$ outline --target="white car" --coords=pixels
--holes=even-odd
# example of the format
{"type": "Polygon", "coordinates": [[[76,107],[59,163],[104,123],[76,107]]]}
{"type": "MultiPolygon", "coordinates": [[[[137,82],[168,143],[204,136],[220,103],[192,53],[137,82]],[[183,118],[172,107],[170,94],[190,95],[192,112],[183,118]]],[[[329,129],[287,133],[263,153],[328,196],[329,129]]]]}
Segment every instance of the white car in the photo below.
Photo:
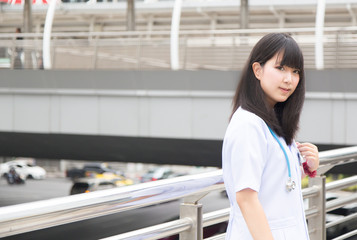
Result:
{"type": "Polygon", "coordinates": [[[7,174],[12,167],[14,168],[17,173],[25,177],[26,178],[39,179],[43,179],[46,177],[46,173],[45,169],[39,166],[36,166],[30,163],[26,160],[14,160],[12,161],[11,161],[0,164],[0,176],[2,176],[6,177],[7,174]]]}

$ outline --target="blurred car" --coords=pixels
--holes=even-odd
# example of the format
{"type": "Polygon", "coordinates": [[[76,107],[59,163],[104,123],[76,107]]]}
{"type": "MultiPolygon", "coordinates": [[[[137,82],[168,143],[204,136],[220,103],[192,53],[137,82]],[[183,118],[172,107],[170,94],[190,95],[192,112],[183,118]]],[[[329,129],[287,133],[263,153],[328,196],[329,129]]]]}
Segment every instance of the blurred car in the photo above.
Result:
{"type": "Polygon", "coordinates": [[[102,190],[107,189],[114,188],[116,187],[114,183],[112,181],[104,179],[88,178],[80,178],[76,180],[75,181],[72,186],[70,191],[70,195],[78,194],[82,193],[86,193],[94,191],[102,190]]]}
{"type": "Polygon", "coordinates": [[[15,160],[11,161],[0,164],[0,175],[4,177],[6,177],[11,168],[14,168],[17,173],[23,176],[27,179],[27,178],[34,179],[45,179],[46,175],[46,170],[42,167],[31,164],[30,161],[26,160],[15,160]]]}
{"type": "Polygon", "coordinates": [[[150,169],[147,173],[140,177],[140,182],[145,183],[143,182],[155,181],[157,180],[169,178],[177,176],[171,169],[163,167],[159,167],[159,168],[150,169]]]}
{"type": "Polygon", "coordinates": [[[89,178],[80,178],[75,180],[72,186],[70,191],[70,195],[72,195],[82,193],[86,193],[101,190],[119,187],[131,185],[133,184],[133,180],[111,173],[105,173],[101,174],[97,174],[93,177],[89,178]]]}
{"type": "Polygon", "coordinates": [[[123,176],[112,173],[110,173],[106,172],[101,174],[97,174],[96,173],[95,178],[99,179],[103,179],[108,180],[114,183],[117,187],[130,185],[134,184],[133,180],[132,180],[123,176]]]}
{"type": "Polygon", "coordinates": [[[66,177],[70,178],[73,180],[77,179],[78,178],[95,176],[93,175],[97,174],[101,174],[106,172],[120,175],[120,172],[116,170],[112,169],[105,163],[88,163],[83,166],[83,168],[73,168],[66,171],[66,177]]]}

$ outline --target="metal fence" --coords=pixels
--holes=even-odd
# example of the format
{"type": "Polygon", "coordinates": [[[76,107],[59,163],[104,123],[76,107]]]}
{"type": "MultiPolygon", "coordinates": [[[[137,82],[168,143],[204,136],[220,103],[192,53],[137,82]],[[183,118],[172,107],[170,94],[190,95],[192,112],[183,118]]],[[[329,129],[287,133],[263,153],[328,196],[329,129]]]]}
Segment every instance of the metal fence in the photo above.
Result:
{"type": "MultiPolygon", "coordinates": [[[[51,59],[53,69],[111,69],[134,70],[163,70],[171,68],[170,59],[170,31],[146,31],[144,32],[94,32],[72,33],[53,33],[51,41],[51,59]]],[[[315,69],[315,28],[290,28],[288,29],[261,29],[239,30],[191,31],[181,31],[179,35],[179,60],[181,69],[192,70],[200,69],[221,70],[234,70],[242,68],[254,44],[265,34],[271,32],[288,32],[294,37],[301,47],[305,57],[305,68],[310,69],[315,69]]],[[[42,68],[42,34],[24,34],[0,34],[0,66],[11,68],[30,68],[35,69],[42,68]]],[[[324,68],[357,68],[357,27],[349,27],[335,28],[325,28],[323,41],[324,47],[324,68]]]]}
{"type": "MultiPolygon", "coordinates": [[[[180,219],[107,238],[104,240],[125,239],[157,239],[176,234],[180,234],[180,240],[203,240],[203,227],[209,226],[228,220],[230,209],[223,209],[213,212],[202,214],[202,206],[199,202],[205,195],[212,191],[222,191],[224,187],[221,170],[211,172],[146,183],[120,188],[106,190],[60,198],[5,207],[0,208],[0,237],[4,237],[64,224],[139,208],[177,199],[183,198],[180,209],[180,219]]],[[[325,184],[325,178],[324,173],[336,165],[349,163],[357,161],[357,147],[351,147],[321,152],[320,156],[321,165],[318,171],[318,176],[309,182],[309,187],[302,190],[304,199],[308,199],[309,205],[305,212],[307,217],[310,236],[312,240],[326,240],[326,231],[353,219],[357,219],[357,214],[349,215],[337,221],[326,223],[325,218],[326,212],[340,208],[345,205],[357,201],[357,192],[345,197],[341,197],[326,202],[325,196],[327,192],[345,188],[357,184],[357,176],[351,177],[325,184]]],[[[352,226],[352,230],[345,234],[334,239],[336,240],[346,239],[357,234],[357,226],[352,226]]],[[[223,234],[209,238],[209,240],[225,239],[223,234]]]]}

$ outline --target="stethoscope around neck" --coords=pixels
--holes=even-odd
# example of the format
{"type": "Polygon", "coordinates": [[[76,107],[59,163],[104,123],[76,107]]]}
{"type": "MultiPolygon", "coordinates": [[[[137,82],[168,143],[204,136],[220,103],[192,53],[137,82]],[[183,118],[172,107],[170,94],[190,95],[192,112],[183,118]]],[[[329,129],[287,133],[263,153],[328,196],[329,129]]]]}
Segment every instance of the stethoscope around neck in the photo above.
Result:
{"type": "Polygon", "coordinates": [[[296,183],[291,178],[291,171],[289,159],[286,151],[281,142],[277,136],[269,126],[268,125],[269,131],[270,131],[272,135],[278,143],[284,154],[286,161],[288,169],[288,179],[286,183],[286,190],[289,192],[295,189],[296,187],[296,183]]]}

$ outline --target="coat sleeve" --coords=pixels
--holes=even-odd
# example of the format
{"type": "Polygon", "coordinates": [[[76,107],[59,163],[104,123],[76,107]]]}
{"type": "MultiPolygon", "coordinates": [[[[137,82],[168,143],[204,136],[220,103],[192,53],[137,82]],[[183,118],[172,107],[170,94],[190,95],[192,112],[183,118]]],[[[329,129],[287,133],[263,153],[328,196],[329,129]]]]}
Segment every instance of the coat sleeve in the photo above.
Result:
{"type": "Polygon", "coordinates": [[[225,153],[223,155],[224,161],[229,161],[229,169],[235,192],[241,191],[246,188],[249,188],[255,191],[259,192],[261,184],[261,181],[267,159],[267,148],[268,150],[266,134],[264,129],[265,125],[264,121],[259,118],[257,119],[248,119],[245,121],[239,121],[233,124],[234,126],[230,130],[224,141],[224,149],[225,153]]]}

